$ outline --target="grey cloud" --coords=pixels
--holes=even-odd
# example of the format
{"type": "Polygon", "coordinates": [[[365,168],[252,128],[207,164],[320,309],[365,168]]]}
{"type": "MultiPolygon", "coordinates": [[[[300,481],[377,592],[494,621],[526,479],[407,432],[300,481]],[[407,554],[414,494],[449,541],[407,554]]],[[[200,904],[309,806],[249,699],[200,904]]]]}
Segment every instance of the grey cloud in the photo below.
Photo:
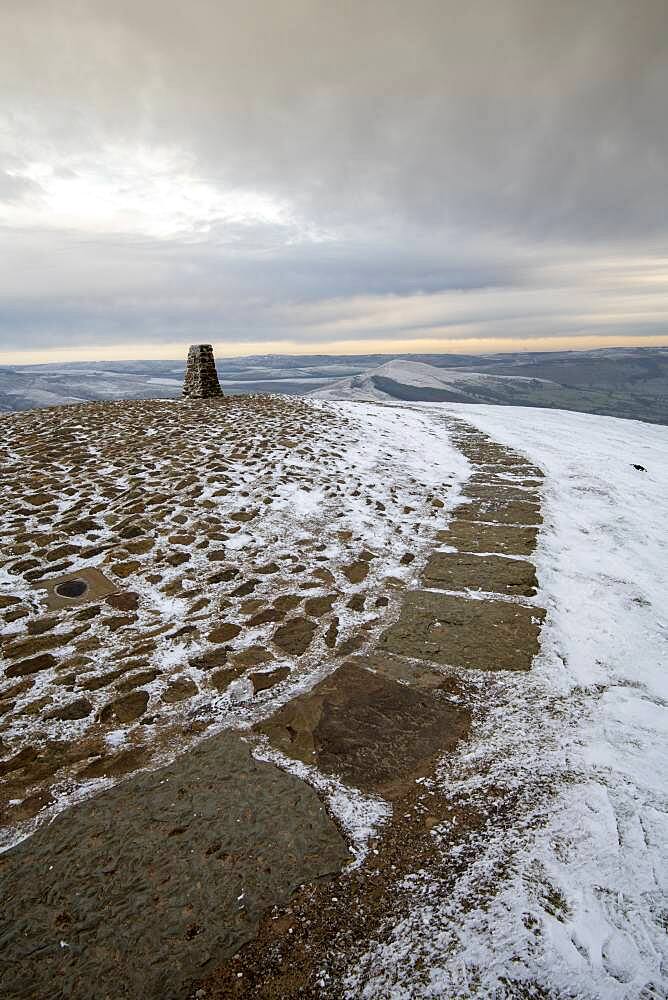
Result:
{"type": "Polygon", "coordinates": [[[215,186],[252,188],[290,205],[291,223],[236,225],[204,218],[189,239],[92,234],[87,242],[66,231],[0,229],[0,253],[9,263],[0,275],[0,347],[127,342],[130,336],[151,342],[222,332],[239,343],[288,336],[325,344],[328,333],[309,317],[309,307],[324,303],[325,311],[359,320],[360,337],[381,338],[398,325],[375,326],[376,297],[387,296],[390,305],[456,291],[469,303],[457,326],[457,298],[442,298],[442,313],[422,323],[407,305],[406,334],[448,330],[463,338],[495,330],[486,303],[496,303],[498,336],[577,334],[589,332],[664,333],[654,314],[664,305],[665,271],[637,302],[637,317],[587,265],[589,256],[626,262],[614,271],[618,291],[637,267],[660,270],[668,229],[665,177],[668,151],[665,99],[668,88],[668,6],[664,0],[561,0],[414,0],[284,0],[193,0],[188,5],[145,0],[27,0],[4,9],[0,51],[0,165],[0,200],[40,194],[27,179],[15,177],[16,164],[42,159],[53,163],[55,175],[65,179],[107,146],[171,148],[191,156],[201,179],[215,186]],[[321,242],[304,236],[309,229],[327,234],[321,242]]]}
{"type": "Polygon", "coordinates": [[[466,4],[436,0],[373,0],[330,3],[299,0],[283,3],[201,0],[177,7],[158,0],[73,5],[69,2],[22,5],[14,24],[24,44],[14,59],[5,60],[4,91],[39,108],[39,125],[60,143],[101,135],[174,143],[197,152],[202,170],[211,177],[259,186],[298,202],[308,213],[337,222],[393,216],[424,225],[447,223],[510,228],[514,232],[620,238],[632,233],[664,232],[668,219],[664,190],[668,145],[664,98],[668,88],[668,6],[661,0],[613,3],[608,0],[570,0],[557,4],[542,0],[474,0],[466,4]]]}
{"type": "Polygon", "coordinates": [[[27,178],[15,175],[7,172],[0,169],[0,203],[3,202],[10,204],[18,202],[29,196],[39,195],[42,189],[37,183],[27,178]]]}

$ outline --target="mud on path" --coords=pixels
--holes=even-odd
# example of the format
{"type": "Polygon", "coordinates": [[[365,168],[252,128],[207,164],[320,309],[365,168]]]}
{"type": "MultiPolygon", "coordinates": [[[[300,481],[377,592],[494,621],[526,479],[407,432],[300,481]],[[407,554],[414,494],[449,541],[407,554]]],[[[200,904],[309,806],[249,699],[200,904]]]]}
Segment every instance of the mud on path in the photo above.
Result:
{"type": "MultiPolygon", "coordinates": [[[[218,684],[227,692],[240,678],[253,698],[271,697],[259,714],[242,716],[247,727],[243,740],[231,732],[201,742],[166,768],[139,775],[61,814],[52,824],[0,857],[7,911],[7,996],[342,997],[344,975],[389,916],[411,909],[410,883],[421,871],[438,875],[441,886],[454,885],[476,858],[476,840],[491,826],[510,827],[521,817],[523,793],[490,783],[475,798],[447,793],[447,782],[433,780],[453,763],[492,700],[499,672],[528,671],[537,650],[542,616],[531,558],[540,521],[541,471],[461,421],[447,417],[447,432],[474,468],[454,511],[447,511],[447,483],[439,495],[414,484],[388,492],[380,504],[393,531],[385,556],[380,535],[373,550],[362,545],[358,518],[328,542],[296,540],[288,571],[302,558],[299,543],[323,557],[296,571],[300,589],[282,571],[251,576],[251,560],[242,563],[242,580],[202,576],[212,545],[229,540],[233,513],[255,513],[236,504],[222,529],[227,538],[184,542],[177,550],[194,557],[198,593],[190,595],[183,566],[139,558],[131,576],[141,613],[121,627],[146,632],[147,595],[140,574],[161,576],[151,587],[186,594],[196,633],[191,656],[158,657],[170,637],[156,632],[150,663],[134,664],[96,688],[105,671],[80,664],[87,692],[113,685],[116,692],[78,722],[78,738],[42,740],[18,746],[0,765],[13,783],[9,795],[28,794],[18,806],[39,813],[59,780],[108,780],[159,760],[159,749],[178,736],[182,750],[196,743],[213,720],[215,701],[200,698],[218,684]],[[285,770],[301,771],[317,788],[322,779],[392,807],[360,864],[344,867],[345,845],[338,827],[308,784],[285,770]],[[104,734],[131,726],[117,750],[104,734]],[[239,633],[256,619],[251,639],[239,645],[239,633]],[[296,673],[309,672],[309,684],[289,686],[296,673]],[[250,591],[235,595],[235,584],[255,581],[250,591]],[[138,683],[118,690],[134,668],[138,683]],[[357,631],[350,631],[351,616],[363,615],[357,631]],[[251,760],[249,745],[256,756],[281,766],[251,760]],[[145,944],[134,945],[134,925],[145,944]],[[183,704],[198,710],[184,718],[183,704]]],[[[61,661],[77,653],[70,619],[29,634],[67,636],[53,646],[58,663],[19,675],[23,680],[42,675],[46,684],[33,717],[45,718],[61,661]]],[[[303,408],[300,428],[317,428],[334,460],[340,415],[303,408]]],[[[337,493],[334,473],[329,481],[340,514],[363,488],[364,473],[337,493]]],[[[108,560],[112,581],[120,547],[135,540],[116,539],[108,560]]],[[[39,580],[48,550],[35,567],[9,570],[39,580]]],[[[164,508],[145,538],[163,534],[164,508]]],[[[68,666],[73,695],[81,685],[76,664],[68,666]]],[[[265,402],[278,425],[288,414],[265,402]]],[[[186,521],[196,539],[202,539],[192,519],[186,521]]],[[[143,510],[138,494],[132,520],[143,510]]]]}

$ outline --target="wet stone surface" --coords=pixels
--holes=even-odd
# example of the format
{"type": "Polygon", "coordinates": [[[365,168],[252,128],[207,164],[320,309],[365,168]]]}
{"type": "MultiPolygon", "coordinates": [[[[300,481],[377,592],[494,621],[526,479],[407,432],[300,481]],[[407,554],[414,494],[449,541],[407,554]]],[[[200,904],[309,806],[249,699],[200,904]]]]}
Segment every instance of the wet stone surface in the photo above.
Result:
{"type": "Polygon", "coordinates": [[[338,870],[350,858],[345,843],[310,786],[270,765],[254,761],[245,743],[233,732],[208,740],[167,767],[136,777],[62,814],[28,840],[0,856],[0,936],[3,942],[0,991],[4,997],[88,1000],[92,997],[182,999],[187,984],[252,937],[264,908],[284,901],[298,884],[338,870]]]}
{"type": "Polygon", "coordinates": [[[452,749],[467,733],[470,723],[469,712],[450,703],[433,690],[422,691],[402,684],[365,668],[363,661],[345,663],[306,695],[295,698],[257,728],[277,749],[339,777],[359,788],[393,798],[397,787],[426,773],[436,757],[452,749]]]}

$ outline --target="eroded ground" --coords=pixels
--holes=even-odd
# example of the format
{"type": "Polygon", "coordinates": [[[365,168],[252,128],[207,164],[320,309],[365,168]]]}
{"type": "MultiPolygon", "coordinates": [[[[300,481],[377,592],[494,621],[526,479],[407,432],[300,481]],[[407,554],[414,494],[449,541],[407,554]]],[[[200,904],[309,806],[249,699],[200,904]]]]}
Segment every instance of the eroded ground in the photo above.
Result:
{"type": "Polygon", "coordinates": [[[499,674],[530,670],[543,619],[531,557],[540,520],[541,471],[454,418],[431,419],[415,411],[236,396],[216,403],[95,404],[10,417],[3,426],[7,460],[5,467],[2,761],[6,838],[13,841],[40,819],[133,771],[172,758],[169,768],[143,775],[79,804],[0,859],[0,876],[12,890],[13,907],[6,913],[13,996],[39,996],[49,983],[53,996],[84,996],[97,975],[100,996],[190,996],[188,984],[207,974],[199,989],[206,996],[283,997],[344,995],[344,974],[390,914],[409,904],[409,880],[430,867],[445,881],[456,879],[472,861],[475,837],[490,823],[518,822],[517,791],[489,786],[474,802],[457,799],[435,775],[458,756],[489,703],[499,674]],[[96,863],[93,943],[130,920],[134,897],[145,936],[154,936],[161,969],[142,976],[148,957],[135,953],[124,979],[113,981],[113,968],[132,943],[83,955],[92,923],[66,905],[96,863]],[[62,607],[53,583],[85,577],[87,567],[102,573],[112,590],[95,602],[62,607]],[[30,862],[59,850],[58,877],[44,909],[36,874],[22,878],[30,862]],[[227,775],[229,796],[214,777],[204,798],[191,785],[225,750],[240,763],[227,775]],[[123,819],[101,848],[112,855],[108,908],[99,885],[99,844],[121,809],[123,819]],[[209,810],[207,823],[168,818],[164,780],[176,787],[184,815],[209,810]],[[354,842],[355,812],[371,809],[367,850],[354,842]],[[165,931],[162,915],[167,898],[179,909],[165,931]],[[69,931],[58,942],[60,911],[70,915],[69,931]],[[212,913],[209,879],[223,902],[212,913]],[[359,863],[345,866],[345,851],[354,847],[359,863]],[[130,836],[137,847],[117,849],[130,836]],[[17,915],[35,912],[29,926],[17,915]],[[185,850],[189,864],[173,863],[185,850]]]}
{"type": "Polygon", "coordinates": [[[213,724],[243,724],[305,681],[324,663],[359,650],[376,631],[396,589],[415,572],[411,568],[447,495],[449,482],[435,474],[419,484],[384,425],[361,424],[330,406],[272,397],[231,397],[226,400],[183,404],[166,401],[130,402],[54,408],[5,417],[0,428],[3,455],[0,476],[2,557],[0,606],[3,676],[0,686],[0,820],[8,843],[35,815],[187,746],[213,724]],[[57,597],[55,583],[75,579],[91,584],[81,599],[57,597]]]}

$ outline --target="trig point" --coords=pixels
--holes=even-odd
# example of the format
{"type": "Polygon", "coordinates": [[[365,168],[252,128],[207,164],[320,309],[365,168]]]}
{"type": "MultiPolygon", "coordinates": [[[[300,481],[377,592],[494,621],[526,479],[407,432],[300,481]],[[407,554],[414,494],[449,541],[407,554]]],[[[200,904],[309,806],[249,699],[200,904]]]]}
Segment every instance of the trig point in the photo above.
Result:
{"type": "Polygon", "coordinates": [[[187,359],[187,363],[183,388],[183,398],[200,399],[222,397],[223,393],[218,380],[212,345],[208,344],[190,345],[187,359]]]}

